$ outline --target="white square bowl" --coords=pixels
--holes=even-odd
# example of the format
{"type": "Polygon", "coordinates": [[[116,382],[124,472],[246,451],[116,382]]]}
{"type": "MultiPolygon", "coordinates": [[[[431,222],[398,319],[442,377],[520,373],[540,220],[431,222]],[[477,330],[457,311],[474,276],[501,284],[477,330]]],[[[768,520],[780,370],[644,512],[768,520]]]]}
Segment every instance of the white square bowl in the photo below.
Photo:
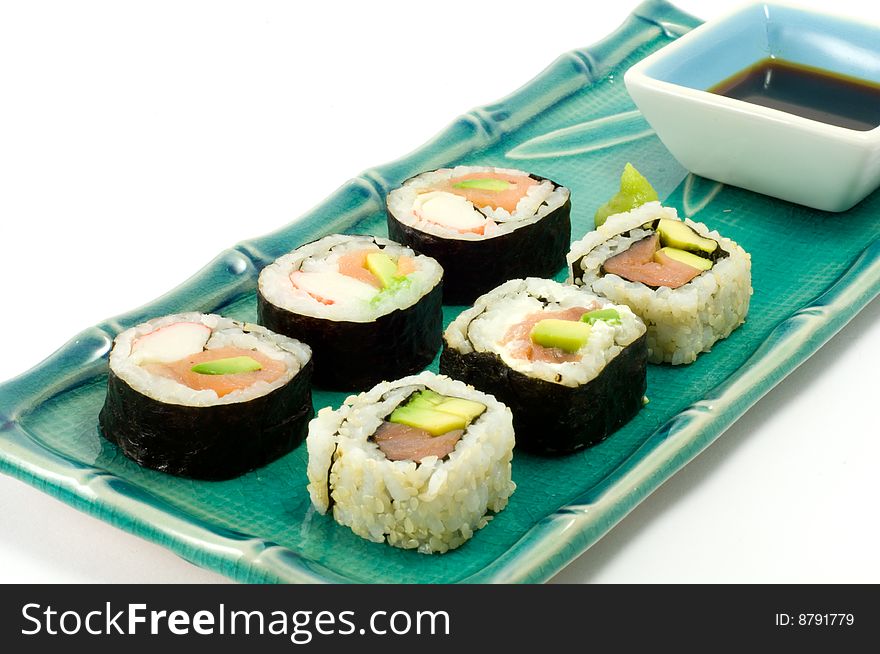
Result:
{"type": "Polygon", "coordinates": [[[708,88],[765,58],[774,57],[880,83],[880,28],[779,4],[758,3],[701,26],[633,66],[625,75],[626,87],[639,109],[675,158],[691,172],[715,180],[821,210],[837,212],[851,208],[880,185],[880,127],[867,131],[848,129],[708,92],[708,88]]]}

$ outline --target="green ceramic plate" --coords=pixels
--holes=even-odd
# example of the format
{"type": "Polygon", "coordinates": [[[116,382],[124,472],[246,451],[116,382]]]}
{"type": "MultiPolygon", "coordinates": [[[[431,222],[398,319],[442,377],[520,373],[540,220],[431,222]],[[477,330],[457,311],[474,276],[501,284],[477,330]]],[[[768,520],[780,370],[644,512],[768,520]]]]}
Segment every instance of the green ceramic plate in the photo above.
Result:
{"type": "MultiPolygon", "coordinates": [[[[828,215],[686,175],[635,110],[622,84],[622,74],[630,65],[694,27],[698,21],[659,1],[642,4],[617,32],[591,48],[565,54],[530,83],[498,103],[469,112],[412,155],[352,179],[310,214],[280,231],[224,251],[195,277],[150,305],[84,331],[39,366],[0,387],[0,469],[110,523],[164,545],[191,561],[243,581],[543,582],[596,541],[652,491],[706,447],[775,384],[813,353],[880,291],[880,194],[876,193],[845,215],[828,215]],[[97,415],[104,399],[108,351],[116,333],[150,316],[185,310],[217,311],[252,321],[255,317],[254,289],[259,268],[295,246],[335,231],[385,234],[383,199],[388,190],[419,171],[460,163],[478,163],[525,168],[568,185],[574,193],[573,234],[577,239],[592,225],[592,212],[614,188],[624,162],[633,161],[652,180],[667,203],[732,237],[752,253],[754,296],[747,323],[690,367],[652,366],[648,374],[650,402],[632,422],[596,448],[560,459],[538,459],[517,451],[512,471],[518,487],[508,507],[461,549],[441,556],[425,556],[362,540],[311,509],[305,487],[305,447],[260,470],[225,483],[193,482],[138,468],[97,435],[97,415]]],[[[316,393],[316,406],[339,405],[342,394],[316,393]]],[[[447,321],[459,308],[446,307],[447,321]]]]}

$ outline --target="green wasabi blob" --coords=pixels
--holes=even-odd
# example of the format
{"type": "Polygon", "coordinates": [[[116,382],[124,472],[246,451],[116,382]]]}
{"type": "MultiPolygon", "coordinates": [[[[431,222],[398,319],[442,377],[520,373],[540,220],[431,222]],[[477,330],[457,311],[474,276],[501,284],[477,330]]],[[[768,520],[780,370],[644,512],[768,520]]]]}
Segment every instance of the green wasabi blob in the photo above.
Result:
{"type": "Polygon", "coordinates": [[[197,364],[191,367],[191,371],[199,374],[212,375],[220,375],[241,373],[258,371],[262,369],[261,363],[249,356],[239,356],[235,357],[218,359],[197,364]]]}
{"type": "Polygon", "coordinates": [[[453,185],[453,188],[462,189],[474,189],[492,191],[498,192],[507,190],[512,185],[504,180],[489,178],[482,178],[480,179],[472,179],[459,182],[453,185]]]}
{"type": "Polygon", "coordinates": [[[648,202],[659,200],[657,193],[645,177],[638,172],[631,164],[627,162],[621,175],[620,190],[613,197],[596,211],[594,224],[598,227],[605,223],[608,217],[615,214],[630,211],[648,202]]]}

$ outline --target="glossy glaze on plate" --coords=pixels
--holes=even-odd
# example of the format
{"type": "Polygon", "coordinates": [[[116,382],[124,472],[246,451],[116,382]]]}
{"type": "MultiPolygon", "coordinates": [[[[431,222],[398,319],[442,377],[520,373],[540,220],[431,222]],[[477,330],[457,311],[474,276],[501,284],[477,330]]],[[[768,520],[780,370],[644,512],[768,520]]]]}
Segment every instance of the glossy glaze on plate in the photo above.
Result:
{"type": "MultiPolygon", "coordinates": [[[[466,114],[416,153],[351,180],[302,220],[269,236],[249,241],[222,253],[194,278],[150,305],[86,330],[41,365],[0,387],[0,469],[115,525],[160,543],[189,560],[243,581],[473,582],[546,580],[600,537],[655,488],[709,444],[762,395],[825,342],[880,291],[880,195],[875,194],[846,214],[832,216],[686,175],[637,114],[620,79],[627,67],[696,25],[698,21],[661,2],[643,4],[617,33],[591,48],[563,55],[535,80],[501,102],[466,114]],[[296,246],[335,231],[384,233],[384,193],[416,172],[454,163],[486,163],[523,168],[564,183],[573,190],[573,238],[591,227],[594,209],[614,191],[624,162],[633,161],[671,205],[730,236],[752,253],[755,294],[747,323],[689,367],[650,366],[648,376],[650,402],[633,421],[597,447],[560,459],[541,459],[517,451],[512,472],[518,488],[507,508],[460,550],[432,557],[368,542],[311,509],[305,487],[305,447],[240,479],[216,483],[194,482],[139,468],[97,435],[97,416],[105,394],[108,352],[115,333],[148,317],[183,310],[217,311],[238,318],[255,319],[255,282],[260,267],[296,246]]],[[[316,407],[340,403],[344,394],[315,393],[316,407]]],[[[445,307],[447,323],[459,308],[445,307]]]]}

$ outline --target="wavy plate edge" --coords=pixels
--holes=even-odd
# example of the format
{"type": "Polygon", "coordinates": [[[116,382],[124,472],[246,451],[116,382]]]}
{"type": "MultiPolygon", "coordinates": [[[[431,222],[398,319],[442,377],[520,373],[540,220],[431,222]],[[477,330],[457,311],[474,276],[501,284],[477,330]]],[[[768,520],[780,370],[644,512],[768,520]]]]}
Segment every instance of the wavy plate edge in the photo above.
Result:
{"type": "MultiPolygon", "coordinates": [[[[26,408],[80,383],[95,371],[115,334],[147,313],[160,312],[163,306],[193,295],[202,280],[211,280],[215,293],[191,298],[194,308],[218,306],[254,280],[255,270],[288,248],[279,243],[293,242],[315,212],[335,207],[338,220],[348,226],[370,211],[369,206],[381,199],[397,169],[424,168],[485,146],[588,83],[599,78],[656,30],[677,37],[699,24],[698,20],[662,0],[648,0],[637,7],[618,30],[593,46],[563,54],[533,80],[500,101],[468,112],[412,153],[351,179],[315,208],[287,226],[224,251],[197,274],[157,300],[83,331],[34,368],[0,385],[0,470],[108,523],[168,548],[186,560],[244,582],[335,582],[347,580],[275,543],[218,528],[195,519],[119,477],[53,453],[32,440],[19,424],[26,408]],[[538,106],[531,97],[539,88],[546,99],[538,106]]],[[[653,491],[715,440],[754,403],[817,350],[880,293],[880,242],[873,242],[825,294],[778,325],[767,340],[738,371],[701,400],[670,419],[598,487],[539,522],[498,559],[463,582],[545,582],[605,534],[653,491]]]]}

